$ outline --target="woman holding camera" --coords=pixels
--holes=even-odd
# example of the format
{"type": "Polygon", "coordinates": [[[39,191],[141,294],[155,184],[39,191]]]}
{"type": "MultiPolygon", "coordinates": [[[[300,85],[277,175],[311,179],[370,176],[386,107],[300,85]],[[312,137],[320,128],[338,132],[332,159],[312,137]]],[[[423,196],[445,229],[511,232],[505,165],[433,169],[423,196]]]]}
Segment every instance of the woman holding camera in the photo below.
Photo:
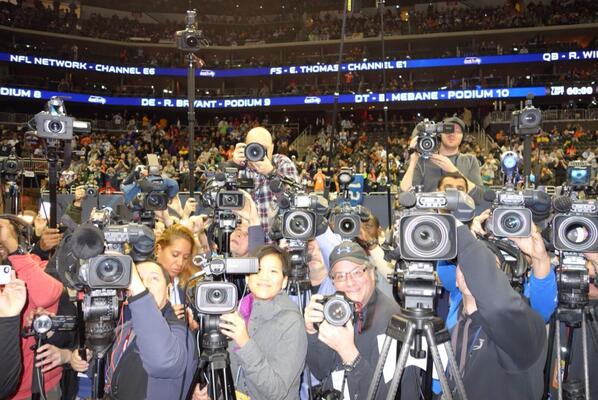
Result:
{"type": "MultiPolygon", "coordinates": [[[[282,400],[299,399],[300,376],[304,366],[307,349],[307,340],[303,320],[298,307],[283,291],[286,286],[290,267],[285,251],[274,245],[267,245],[256,251],[260,267],[259,272],[247,276],[247,284],[251,292],[240,301],[238,312],[221,316],[220,327],[222,333],[233,340],[229,345],[231,368],[237,392],[245,395],[252,399],[263,399],[282,400]]],[[[207,386],[202,388],[196,385],[193,400],[207,400],[211,398],[207,386]]]]}

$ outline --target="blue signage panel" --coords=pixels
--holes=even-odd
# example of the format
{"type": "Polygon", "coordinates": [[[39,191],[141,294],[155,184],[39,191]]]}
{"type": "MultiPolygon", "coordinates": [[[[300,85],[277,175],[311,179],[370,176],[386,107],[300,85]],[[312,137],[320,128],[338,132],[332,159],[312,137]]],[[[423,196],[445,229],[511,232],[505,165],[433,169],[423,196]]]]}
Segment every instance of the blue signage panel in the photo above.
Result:
{"type": "MultiPolygon", "coordinates": [[[[358,104],[409,103],[429,101],[447,101],[477,99],[525,98],[529,93],[537,97],[550,95],[554,96],[579,94],[590,95],[594,93],[594,89],[591,85],[575,87],[570,86],[501,88],[465,90],[419,91],[358,94],[343,94],[339,96],[339,104],[358,104]]],[[[150,98],[105,96],[75,93],[60,92],[0,86],[0,96],[36,99],[48,99],[53,96],[59,96],[70,102],[98,104],[102,105],[175,108],[186,108],[188,104],[187,99],[175,98],[150,98]]],[[[199,99],[195,100],[195,107],[201,109],[216,109],[287,106],[300,105],[323,105],[334,104],[334,95],[323,96],[285,96],[262,98],[241,98],[199,99]]]]}
{"type": "MultiPolygon", "coordinates": [[[[556,52],[491,56],[484,56],[406,60],[368,61],[341,64],[341,71],[369,71],[446,67],[519,63],[530,63],[564,61],[598,60],[598,50],[584,50],[582,51],[556,52]]],[[[104,64],[97,64],[84,62],[14,54],[0,52],[0,61],[51,67],[127,75],[158,76],[186,76],[187,72],[186,68],[168,68],[133,66],[120,66],[104,64]]],[[[202,69],[195,72],[198,77],[213,78],[221,78],[259,76],[268,76],[338,72],[338,64],[316,64],[314,65],[303,65],[275,67],[244,68],[221,70],[202,69]]]]}

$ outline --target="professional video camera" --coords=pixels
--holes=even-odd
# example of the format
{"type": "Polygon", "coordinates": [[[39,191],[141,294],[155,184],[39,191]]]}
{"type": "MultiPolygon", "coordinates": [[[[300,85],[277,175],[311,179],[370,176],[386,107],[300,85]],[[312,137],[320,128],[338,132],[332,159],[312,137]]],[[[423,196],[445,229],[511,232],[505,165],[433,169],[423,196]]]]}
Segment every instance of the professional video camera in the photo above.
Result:
{"type": "Polygon", "coordinates": [[[91,212],[89,219],[89,223],[103,230],[107,226],[111,224],[112,218],[112,214],[113,210],[108,207],[101,208],[99,209],[94,207],[91,212]]]}
{"type": "MultiPolygon", "coordinates": [[[[337,326],[344,326],[351,320],[355,320],[355,314],[356,312],[354,303],[346,296],[344,292],[338,291],[336,293],[326,296],[317,302],[323,305],[323,310],[324,320],[328,322],[330,325],[337,326]]],[[[318,328],[319,324],[314,324],[315,328],[318,328]]]]}
{"type": "Polygon", "coordinates": [[[39,138],[54,140],[69,140],[73,139],[73,133],[88,133],[92,130],[89,122],[82,121],[78,121],[73,118],[66,115],[66,111],[63,99],[59,97],[53,96],[47,103],[47,110],[37,114],[33,117],[36,134],[39,138]]]}
{"type": "Polygon", "coordinates": [[[415,148],[422,158],[427,159],[434,153],[437,151],[440,143],[440,134],[445,133],[454,133],[454,124],[438,123],[436,123],[427,119],[423,119],[425,120],[416,125],[417,137],[417,142],[415,148]]]}
{"type": "Polygon", "coordinates": [[[15,181],[22,171],[23,167],[21,160],[17,158],[14,147],[9,156],[5,157],[0,157],[0,175],[3,181],[15,181]]]}
{"type": "Polygon", "coordinates": [[[199,51],[203,47],[207,46],[207,43],[203,36],[203,32],[201,30],[197,30],[195,25],[197,10],[188,10],[185,17],[186,29],[178,31],[175,34],[176,47],[180,50],[191,53],[199,51]]]}
{"type": "Polygon", "coordinates": [[[540,110],[533,106],[533,95],[528,95],[527,99],[526,99],[524,108],[514,111],[511,118],[511,129],[518,135],[522,135],[522,136],[535,134],[539,132],[542,122],[542,115],[540,110]]]}
{"type": "Polygon", "coordinates": [[[369,213],[360,206],[351,207],[351,197],[349,187],[353,181],[354,171],[352,168],[342,168],[337,177],[341,191],[341,194],[338,201],[338,205],[331,211],[330,219],[333,232],[339,234],[343,240],[349,240],[359,236],[361,227],[361,222],[367,220],[369,213]]]}
{"type": "Polygon", "coordinates": [[[147,168],[148,175],[137,180],[137,184],[141,190],[133,202],[133,204],[140,207],[145,211],[161,211],[167,209],[169,199],[167,193],[167,187],[160,173],[159,166],[151,165],[147,168]]]}

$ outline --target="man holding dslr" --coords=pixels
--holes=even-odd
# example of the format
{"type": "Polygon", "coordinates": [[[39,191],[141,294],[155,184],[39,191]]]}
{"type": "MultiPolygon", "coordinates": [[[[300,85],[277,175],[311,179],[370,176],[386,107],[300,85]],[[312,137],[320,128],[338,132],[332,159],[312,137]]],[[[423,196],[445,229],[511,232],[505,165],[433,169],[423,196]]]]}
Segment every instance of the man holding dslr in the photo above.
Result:
{"type": "MultiPolygon", "coordinates": [[[[305,311],[305,324],[308,335],[308,344],[307,363],[311,372],[321,382],[321,392],[337,391],[341,398],[365,398],[367,394],[379,356],[378,344],[385,332],[391,317],[399,311],[399,305],[376,289],[376,278],[375,269],[365,252],[357,243],[345,241],[335,247],[330,255],[330,276],[337,291],[344,292],[347,298],[353,302],[356,310],[357,317],[355,321],[350,320],[345,326],[335,326],[324,320],[323,295],[313,295],[305,311]],[[315,324],[319,324],[318,330],[315,324]]],[[[380,387],[376,399],[386,398],[388,387],[386,380],[380,387]]]]}
{"type": "Polygon", "coordinates": [[[258,212],[262,226],[265,232],[269,232],[269,218],[273,215],[274,201],[273,201],[275,194],[270,187],[270,182],[272,178],[277,177],[287,178],[295,182],[299,181],[297,170],[294,164],[287,156],[279,154],[273,154],[274,148],[274,144],[270,132],[266,129],[262,127],[257,127],[250,130],[247,134],[245,143],[237,143],[233,155],[232,160],[236,167],[245,167],[245,176],[254,180],[254,187],[250,192],[258,208],[258,212]],[[254,160],[252,162],[248,157],[254,160]]]}
{"type": "MultiPolygon", "coordinates": [[[[431,154],[429,159],[423,159],[414,148],[418,135],[413,137],[410,147],[412,152],[408,166],[404,176],[400,183],[401,191],[408,191],[414,186],[423,185],[423,192],[431,192],[435,191],[442,176],[448,173],[460,172],[467,180],[469,189],[468,193],[474,200],[477,205],[482,204],[484,191],[480,171],[480,164],[474,155],[460,153],[459,149],[462,142],[465,126],[462,120],[456,117],[444,118],[443,125],[452,126],[454,130],[452,133],[441,133],[438,153],[431,154]]],[[[415,135],[419,128],[415,127],[415,135]]]]}

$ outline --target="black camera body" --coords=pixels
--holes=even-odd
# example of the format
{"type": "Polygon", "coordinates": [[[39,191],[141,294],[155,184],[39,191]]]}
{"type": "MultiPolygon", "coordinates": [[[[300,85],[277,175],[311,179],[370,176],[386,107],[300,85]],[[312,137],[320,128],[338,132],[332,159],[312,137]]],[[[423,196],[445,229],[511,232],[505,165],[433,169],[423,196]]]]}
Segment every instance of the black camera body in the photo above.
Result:
{"type": "Polygon", "coordinates": [[[318,235],[323,217],[320,214],[320,201],[317,195],[302,193],[304,192],[285,192],[278,202],[279,208],[279,213],[272,225],[270,234],[272,239],[275,240],[282,238],[295,241],[308,241],[313,239],[318,235]]]}
{"type": "Polygon", "coordinates": [[[363,216],[359,214],[358,210],[350,205],[348,202],[343,202],[339,207],[334,209],[330,218],[333,232],[340,235],[343,240],[349,240],[359,236],[361,227],[361,223],[363,216]]]}
{"type": "Polygon", "coordinates": [[[190,53],[198,52],[202,48],[206,46],[205,39],[203,38],[203,34],[201,30],[197,30],[195,26],[196,10],[188,10],[186,17],[186,29],[175,32],[175,40],[177,49],[190,53]]]}
{"type": "Polygon", "coordinates": [[[139,206],[146,211],[162,211],[167,209],[169,200],[167,193],[167,187],[163,179],[159,174],[153,174],[139,180],[137,183],[141,190],[141,191],[134,200],[134,204],[139,206]]]}
{"type": "Polygon", "coordinates": [[[417,133],[417,142],[415,148],[422,158],[427,159],[433,154],[437,152],[440,144],[440,135],[443,133],[454,133],[454,124],[440,123],[436,123],[427,119],[426,119],[416,126],[417,133]]]}
{"type": "Polygon", "coordinates": [[[324,299],[317,301],[323,305],[323,310],[324,320],[328,322],[330,325],[337,326],[345,326],[350,320],[354,321],[356,312],[354,303],[342,292],[339,291],[331,295],[324,296],[324,299]]]}
{"type": "Polygon", "coordinates": [[[0,174],[6,179],[11,180],[15,180],[17,176],[21,173],[23,169],[23,165],[21,160],[19,160],[13,152],[9,156],[5,157],[0,157],[0,174]]]}
{"type": "Polygon", "coordinates": [[[74,330],[77,324],[77,320],[75,316],[60,315],[52,316],[43,314],[45,315],[39,315],[34,318],[32,322],[31,329],[35,334],[39,335],[43,335],[51,331],[67,331],[74,330]]]}
{"type": "Polygon", "coordinates": [[[244,153],[246,159],[251,162],[255,162],[262,161],[266,157],[267,153],[265,147],[259,143],[253,142],[255,143],[250,143],[245,146],[244,153]]]}
{"type": "Polygon", "coordinates": [[[524,108],[512,112],[511,117],[511,128],[517,135],[533,135],[539,132],[542,122],[542,115],[540,110],[533,106],[532,100],[533,96],[529,95],[526,101],[524,108]]]}

